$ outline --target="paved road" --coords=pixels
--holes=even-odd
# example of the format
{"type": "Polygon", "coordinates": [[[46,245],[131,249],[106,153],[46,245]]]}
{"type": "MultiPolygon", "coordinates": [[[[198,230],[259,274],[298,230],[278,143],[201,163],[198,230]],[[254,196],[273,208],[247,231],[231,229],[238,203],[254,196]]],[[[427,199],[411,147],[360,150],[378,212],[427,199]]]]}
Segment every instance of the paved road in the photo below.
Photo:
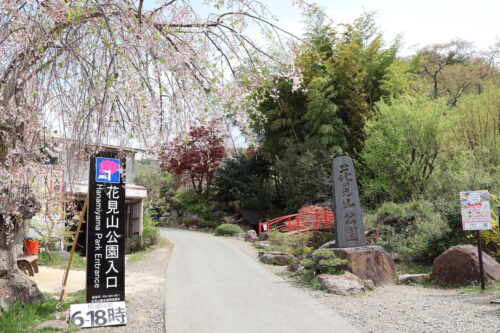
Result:
{"type": "Polygon", "coordinates": [[[167,271],[166,306],[166,325],[168,333],[199,333],[203,332],[218,333],[272,333],[276,332],[339,333],[358,332],[332,310],[321,304],[302,290],[292,286],[251,258],[235,245],[223,239],[202,233],[171,229],[162,229],[161,234],[170,240],[175,246],[167,271]]]}

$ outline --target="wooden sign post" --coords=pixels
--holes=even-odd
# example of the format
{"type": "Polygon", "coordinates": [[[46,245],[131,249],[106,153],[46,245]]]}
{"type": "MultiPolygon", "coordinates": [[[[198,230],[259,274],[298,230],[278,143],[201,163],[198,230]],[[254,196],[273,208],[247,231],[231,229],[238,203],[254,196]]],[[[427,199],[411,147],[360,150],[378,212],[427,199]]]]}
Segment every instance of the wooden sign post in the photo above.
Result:
{"type": "Polygon", "coordinates": [[[471,231],[475,229],[476,233],[478,252],[481,289],[485,290],[484,272],[482,254],[481,236],[480,233],[481,230],[492,230],[492,222],[491,217],[489,195],[488,191],[483,190],[479,191],[470,191],[460,192],[460,201],[462,217],[463,230],[471,231]]]}

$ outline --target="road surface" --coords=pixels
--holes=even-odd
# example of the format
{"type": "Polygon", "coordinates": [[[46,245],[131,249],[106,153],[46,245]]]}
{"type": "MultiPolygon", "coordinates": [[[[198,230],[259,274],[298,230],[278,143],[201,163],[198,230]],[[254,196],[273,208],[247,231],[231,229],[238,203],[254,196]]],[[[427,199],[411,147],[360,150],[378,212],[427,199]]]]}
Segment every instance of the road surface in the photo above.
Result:
{"type": "Polygon", "coordinates": [[[166,325],[167,333],[200,333],[204,332],[217,333],[272,333],[276,332],[339,333],[359,332],[336,313],[310,296],[304,291],[292,286],[282,278],[274,274],[246,254],[231,242],[208,234],[174,229],[162,229],[161,234],[175,245],[167,271],[166,286],[166,325]]]}

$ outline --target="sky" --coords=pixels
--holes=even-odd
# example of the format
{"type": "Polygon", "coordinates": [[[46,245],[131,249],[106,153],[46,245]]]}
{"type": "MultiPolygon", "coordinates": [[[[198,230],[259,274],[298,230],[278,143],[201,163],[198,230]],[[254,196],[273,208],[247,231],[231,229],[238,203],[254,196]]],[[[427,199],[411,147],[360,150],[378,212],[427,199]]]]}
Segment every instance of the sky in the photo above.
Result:
{"type": "MultiPolygon", "coordinates": [[[[408,55],[414,53],[418,48],[435,43],[444,43],[457,38],[473,42],[479,50],[486,49],[495,42],[497,36],[500,40],[500,1],[486,0],[465,1],[461,0],[365,0],[317,0],[316,3],[326,10],[327,15],[336,23],[344,23],[352,21],[365,11],[376,11],[376,22],[383,33],[386,42],[392,41],[398,34],[402,34],[404,44],[400,55],[408,55]]],[[[264,0],[271,10],[280,19],[280,25],[297,34],[302,33],[304,28],[299,10],[290,6],[290,0],[264,0]]]]}

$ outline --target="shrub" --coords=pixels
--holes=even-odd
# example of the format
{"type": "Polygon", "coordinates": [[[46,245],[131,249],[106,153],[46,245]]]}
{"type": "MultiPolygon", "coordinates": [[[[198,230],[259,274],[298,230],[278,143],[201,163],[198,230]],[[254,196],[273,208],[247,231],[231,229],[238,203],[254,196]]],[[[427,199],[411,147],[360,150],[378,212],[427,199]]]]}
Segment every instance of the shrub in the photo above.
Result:
{"type": "Polygon", "coordinates": [[[202,223],[202,219],[198,217],[184,217],[186,218],[182,218],[182,220],[181,220],[184,225],[188,227],[195,226],[195,225],[198,226],[201,221],[202,223]]]}
{"type": "Polygon", "coordinates": [[[146,248],[150,246],[155,245],[158,243],[159,239],[159,228],[157,227],[149,226],[145,226],[143,230],[142,240],[143,245],[142,243],[143,248],[146,248]]]}
{"type": "Polygon", "coordinates": [[[220,224],[216,229],[215,235],[220,236],[231,236],[237,233],[243,233],[244,231],[240,226],[233,224],[220,224]]]}
{"type": "Polygon", "coordinates": [[[175,196],[175,200],[182,209],[186,209],[189,206],[198,202],[198,196],[195,190],[193,189],[185,189],[177,192],[175,196]]]}
{"type": "Polygon", "coordinates": [[[277,231],[271,231],[268,233],[269,237],[269,241],[273,250],[275,251],[288,252],[291,244],[290,245],[290,240],[287,234],[277,231]]]}
{"type": "Polygon", "coordinates": [[[396,204],[391,202],[385,203],[373,214],[366,217],[367,225],[371,225],[378,230],[380,237],[378,243],[395,256],[405,260],[420,260],[431,259],[437,256],[445,249],[446,245],[444,241],[448,233],[449,229],[445,221],[441,218],[439,214],[433,211],[430,204],[418,201],[408,203],[396,204]]]}
{"type": "Polygon", "coordinates": [[[215,228],[219,226],[220,224],[220,222],[212,221],[200,221],[202,222],[198,223],[198,227],[203,228],[215,228]]]}
{"type": "Polygon", "coordinates": [[[308,245],[313,248],[316,249],[328,242],[333,240],[334,236],[333,232],[325,231],[314,231],[316,232],[311,232],[311,238],[309,241],[308,245]]]}
{"type": "Polygon", "coordinates": [[[314,252],[311,257],[304,259],[300,263],[305,269],[313,272],[317,275],[322,273],[335,274],[342,274],[349,264],[349,261],[345,259],[341,259],[335,256],[335,255],[332,251],[325,249],[321,249],[314,252]]]}
{"type": "Polygon", "coordinates": [[[499,219],[497,215],[497,211],[496,207],[500,207],[500,197],[490,193],[490,203],[492,219],[492,230],[487,231],[485,230],[481,231],[481,237],[484,243],[485,251],[492,255],[498,262],[500,259],[500,242],[499,219]]]}
{"type": "Polygon", "coordinates": [[[142,246],[142,240],[140,236],[138,235],[133,235],[131,240],[131,244],[129,248],[130,252],[133,253],[141,251],[143,249],[142,246]]]}
{"type": "Polygon", "coordinates": [[[194,203],[196,204],[190,204],[185,207],[185,210],[195,213],[199,213],[203,212],[207,210],[207,208],[204,204],[198,203],[194,203]]]}

